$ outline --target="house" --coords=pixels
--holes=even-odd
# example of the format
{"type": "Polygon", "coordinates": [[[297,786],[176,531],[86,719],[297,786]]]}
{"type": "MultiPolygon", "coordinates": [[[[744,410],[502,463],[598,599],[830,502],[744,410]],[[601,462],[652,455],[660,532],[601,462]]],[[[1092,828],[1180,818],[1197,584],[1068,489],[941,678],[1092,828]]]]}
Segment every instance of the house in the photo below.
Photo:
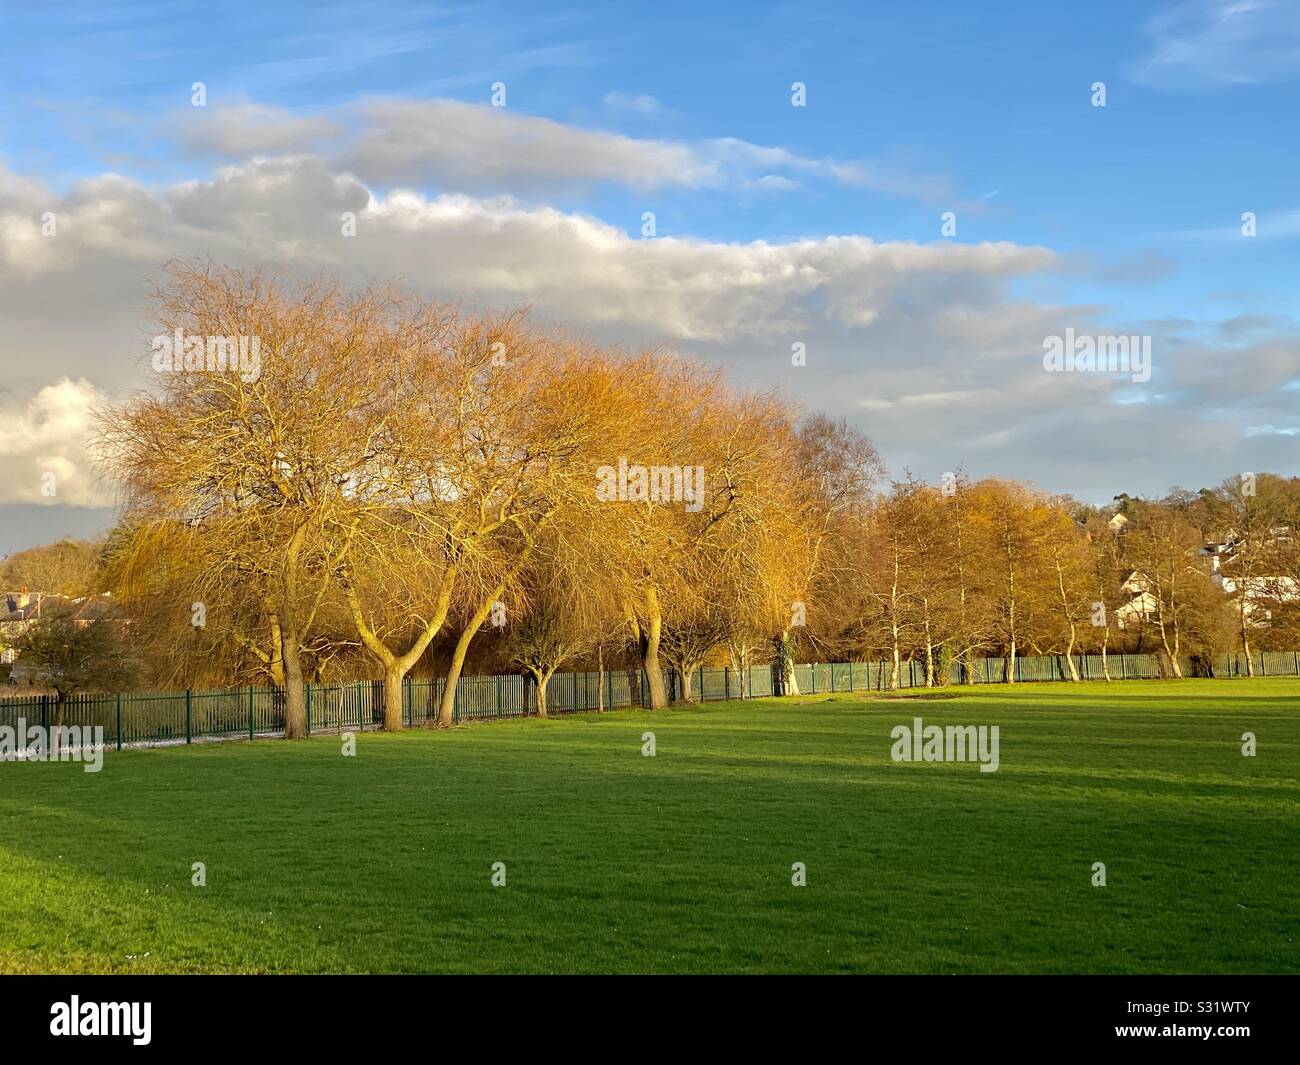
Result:
{"type": "Polygon", "coordinates": [[[24,586],[20,591],[6,593],[0,603],[0,663],[12,663],[17,655],[12,644],[43,611],[68,601],[62,597],[38,592],[32,593],[24,586]]]}
{"type": "MultiPolygon", "coordinates": [[[[1266,625],[1273,615],[1265,604],[1269,602],[1300,602],[1300,588],[1294,578],[1283,576],[1258,576],[1242,578],[1225,575],[1222,570],[1224,562],[1230,563],[1244,543],[1244,539],[1230,532],[1226,540],[1205,544],[1200,550],[1199,554],[1210,559],[1212,579],[1226,595],[1235,599],[1239,596],[1243,599],[1243,611],[1247,622],[1256,625],[1266,625]]],[[[1276,542],[1289,542],[1292,537],[1290,527],[1278,527],[1269,531],[1276,542]]]]}
{"type": "Polygon", "coordinates": [[[17,639],[36,619],[54,612],[73,612],[82,624],[88,624],[91,619],[101,615],[111,606],[111,593],[73,598],[60,595],[38,592],[32,593],[25,587],[19,591],[6,593],[0,601],[0,664],[12,664],[17,656],[14,644],[17,639]]]}
{"type": "Polygon", "coordinates": [[[1127,598],[1125,602],[1115,610],[1113,615],[1120,629],[1153,621],[1159,616],[1159,600],[1150,590],[1150,585],[1146,578],[1135,570],[1130,572],[1120,586],[1122,592],[1127,598]]]}

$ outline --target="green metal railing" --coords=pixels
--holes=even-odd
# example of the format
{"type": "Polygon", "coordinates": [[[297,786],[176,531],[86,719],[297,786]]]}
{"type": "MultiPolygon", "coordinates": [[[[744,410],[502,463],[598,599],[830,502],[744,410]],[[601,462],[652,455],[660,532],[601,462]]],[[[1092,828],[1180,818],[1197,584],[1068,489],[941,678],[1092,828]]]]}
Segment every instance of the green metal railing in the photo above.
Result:
{"type": "MultiPolygon", "coordinates": [[[[106,742],[117,746],[183,744],[205,739],[275,737],[284,732],[284,692],[276,687],[243,686],[204,691],[73,694],[63,703],[63,725],[102,726],[106,742]]],[[[306,685],[307,730],[322,733],[378,728],[383,721],[384,683],[379,679],[306,685]]],[[[453,720],[459,722],[520,718],[536,714],[534,680],[518,675],[460,677],[455,693],[453,720]]],[[[888,690],[892,671],[890,662],[868,662],[799,664],[794,667],[795,682],[802,694],[888,690]]],[[[692,675],[692,699],[708,701],[771,696],[782,688],[772,665],[748,666],[743,685],[740,671],[730,668],[701,668],[692,675]]],[[[600,700],[600,673],[555,673],[547,687],[548,714],[557,715],[595,711],[600,700]]],[[[403,718],[409,727],[437,721],[446,678],[410,679],[403,685],[403,718]]],[[[52,695],[0,698],[0,725],[55,725],[56,704],[52,695]]],[[[648,690],[642,670],[606,671],[604,706],[609,709],[648,705],[648,690]]],[[[1017,657],[1012,667],[1018,682],[1068,681],[1069,669],[1064,656],[1017,657]]],[[[1248,674],[1244,654],[1219,654],[1203,660],[1180,662],[1184,676],[1240,677],[1248,674]]],[[[1147,679],[1164,675],[1157,655],[1109,655],[1108,664],[1111,679],[1147,679]]],[[[1265,652],[1252,655],[1256,676],[1300,676],[1300,652],[1265,652]]],[[[976,684],[1005,683],[1009,665],[1004,658],[982,658],[969,664],[969,681],[976,684]]],[[[915,659],[902,662],[898,682],[903,689],[925,685],[924,663],[915,659]]],[[[1081,680],[1096,680],[1104,677],[1101,655],[1080,655],[1072,657],[1081,680]]],[[[945,682],[954,685],[967,684],[968,666],[953,662],[945,682]]],[[[664,672],[665,688],[676,701],[684,689],[674,671],[664,672]]]]}

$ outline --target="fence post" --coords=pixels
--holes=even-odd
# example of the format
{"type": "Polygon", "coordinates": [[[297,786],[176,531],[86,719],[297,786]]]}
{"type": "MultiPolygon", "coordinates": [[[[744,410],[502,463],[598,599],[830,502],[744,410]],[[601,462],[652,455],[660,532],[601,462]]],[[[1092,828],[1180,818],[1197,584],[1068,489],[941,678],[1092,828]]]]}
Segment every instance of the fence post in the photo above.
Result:
{"type": "Polygon", "coordinates": [[[122,694],[120,691],[116,694],[117,750],[122,751],[123,739],[122,735],[123,727],[122,700],[122,694]]]}
{"type": "Polygon", "coordinates": [[[186,690],[186,744],[192,743],[192,731],[193,727],[192,706],[192,690],[188,688],[186,690]]]}
{"type": "Polygon", "coordinates": [[[312,729],[311,719],[312,701],[312,686],[310,682],[305,685],[306,689],[305,709],[306,725],[306,731],[309,736],[312,729]]]}
{"type": "Polygon", "coordinates": [[[249,736],[251,742],[254,738],[254,687],[250,684],[248,696],[248,714],[249,736]]]}

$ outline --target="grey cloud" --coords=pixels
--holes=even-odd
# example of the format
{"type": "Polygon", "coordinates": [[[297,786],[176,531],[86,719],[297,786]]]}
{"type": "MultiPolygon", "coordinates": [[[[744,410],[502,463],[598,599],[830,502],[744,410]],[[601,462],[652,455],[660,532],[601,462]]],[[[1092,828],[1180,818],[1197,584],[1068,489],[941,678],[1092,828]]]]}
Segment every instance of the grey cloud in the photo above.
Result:
{"type": "MultiPolygon", "coordinates": [[[[774,192],[798,187],[803,179],[823,180],[897,197],[982,212],[986,205],[962,201],[949,179],[876,160],[841,160],[803,157],[785,148],[757,145],[731,136],[690,141],[633,137],[609,131],[580,128],[517,110],[444,98],[416,99],[378,97],[310,116],[242,101],[215,103],[206,108],[182,108],[165,118],[161,131],[185,156],[245,161],[261,156],[317,151],[333,169],[343,169],[377,186],[409,185],[475,193],[498,192],[529,193],[610,183],[640,192],[670,189],[762,188],[774,192]]],[[[605,97],[615,110],[660,114],[647,97],[627,98],[615,93],[605,97]]]]}
{"type": "Polygon", "coordinates": [[[1190,337],[1154,324],[1155,374],[1145,387],[1101,375],[1049,374],[1042,369],[1043,338],[1069,327],[1100,333],[1139,332],[1131,323],[1109,321],[1104,307],[1041,304],[1015,295],[1016,282],[1060,269],[1061,259],[1049,249],[1012,244],[878,243],[861,236],[737,244],[681,239],[640,240],[590,217],[498,198],[396,192],[383,196],[311,157],[259,161],[222,170],[212,178],[154,191],[116,177],[81,183],[62,199],[0,170],[0,359],[8,368],[13,410],[24,411],[44,384],[83,377],[110,397],[146,383],[148,285],[168,257],[205,257],[240,265],[276,260],[309,274],[328,269],[351,281],[398,277],[425,293],[481,304],[533,303],[538,313],[628,344],[671,342],[732,369],[738,384],[781,388],[807,408],[849,415],[873,435],[896,473],[907,464],[924,477],[955,468],[1029,478],[1049,488],[1104,499],[1117,490],[1159,492],[1171,482],[1206,483],[1237,469],[1293,468],[1300,440],[1275,434],[1245,435],[1248,427],[1293,425],[1295,392],[1283,389],[1300,367],[1300,337],[1290,328],[1224,347],[1211,329],[1190,337]],[[54,201],[62,221],[57,239],[39,237],[37,208],[54,201]],[[791,343],[807,344],[808,366],[790,366],[791,343]],[[357,236],[342,237],[339,215],[356,211],[357,236]]]}
{"type": "Polygon", "coordinates": [[[332,118],[320,116],[299,116],[286,109],[246,102],[207,107],[192,107],[172,113],[163,122],[163,133],[186,154],[199,157],[240,158],[257,155],[301,152],[336,139],[343,134],[343,127],[332,118]]]}

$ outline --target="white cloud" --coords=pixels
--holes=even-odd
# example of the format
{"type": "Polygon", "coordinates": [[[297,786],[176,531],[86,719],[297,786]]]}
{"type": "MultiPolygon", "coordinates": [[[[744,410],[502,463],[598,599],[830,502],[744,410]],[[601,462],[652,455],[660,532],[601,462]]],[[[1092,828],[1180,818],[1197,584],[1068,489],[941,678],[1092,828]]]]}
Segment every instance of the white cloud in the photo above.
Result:
{"type": "Polygon", "coordinates": [[[767,174],[753,181],[750,186],[761,190],[774,191],[792,191],[801,187],[799,182],[781,175],[767,174]]]}
{"type": "MultiPolygon", "coordinates": [[[[267,159],[221,169],[211,181],[187,182],[156,193],[118,177],[82,183],[56,205],[62,225],[39,269],[50,271],[85,269],[117,270],[124,259],[147,276],[171,256],[207,256],[230,262],[289,261],[305,268],[338,268],[370,276],[404,275],[433,290],[471,292],[499,300],[542,302],[554,312],[585,322],[634,322],[667,336],[716,339],[793,327],[818,315],[846,326],[870,323],[902,295],[913,301],[928,292],[960,304],[963,291],[985,292],[985,282],[1048,269],[1056,260],[1049,250],[1000,242],[980,245],[877,243],[863,236],[833,236],[782,243],[755,242],[727,244],[688,238],[641,239],[588,216],[521,204],[509,197],[483,198],[450,193],[432,198],[408,190],[377,197],[355,179],[331,173],[314,157],[267,159]],[[352,239],[341,237],[339,218],[344,210],[357,213],[358,234],[352,239]],[[815,315],[804,303],[816,300],[815,315]]],[[[20,247],[0,254],[0,275],[30,276],[35,268],[20,247]]]]}
{"type": "Polygon", "coordinates": [[[86,379],[72,380],[65,377],[41,389],[24,402],[12,399],[0,405],[0,504],[29,503],[76,506],[104,506],[112,501],[105,485],[97,481],[87,446],[93,429],[92,408],[105,402],[106,396],[86,379]]]}
{"type": "MultiPolygon", "coordinates": [[[[30,397],[56,377],[84,378],[110,397],[147,381],[149,287],[168,257],[205,258],[240,266],[276,261],[304,274],[337,273],[348,283],[398,277],[418,291],[480,305],[531,304],[538,314],[628,345],[676,342],[698,356],[729,367],[738,384],[780,388],[807,409],[854,416],[877,440],[893,468],[931,477],[952,469],[1032,478],[1051,488],[1107,497],[1116,490],[1158,491],[1172,482],[1203,483],[1237,469],[1276,469],[1300,441],[1277,434],[1246,436],[1247,427],[1292,425],[1300,339],[1289,322],[1223,339],[1214,325],[1114,323],[1102,307],[1054,306],[1015,295],[1024,278],[1074,267],[1049,249],[1012,244],[876,242],[860,234],[731,244],[692,238],[641,239],[599,220],[502,196],[426,195],[408,190],[380,194],[312,156],[258,160],[222,169],[210,178],[154,190],[111,176],[79,184],[64,198],[0,172],[0,361],[9,371],[8,387],[30,397]],[[1155,333],[1153,382],[1042,371],[1042,339],[1068,326],[1081,333],[1155,333]],[[62,219],[58,237],[41,245],[43,261],[34,269],[22,239],[10,239],[39,206],[52,203],[62,219]],[[1136,389],[1163,398],[1138,409],[1118,401],[1136,389]],[[340,214],[357,213],[357,236],[341,236],[340,214]],[[807,345],[807,366],[792,367],[793,342],[807,345]]],[[[65,442],[53,450],[22,444],[22,462],[9,479],[30,497],[40,454],[66,459],[78,473],[89,469],[74,426],[52,434],[49,395],[31,413],[23,403],[8,413],[15,439],[65,442]]]]}
{"type": "Polygon", "coordinates": [[[630,94],[610,90],[602,99],[607,110],[614,114],[629,114],[644,118],[661,118],[672,112],[665,108],[657,98],[646,93],[630,94]]]}
{"type": "Polygon", "coordinates": [[[715,162],[702,158],[685,144],[581,129],[507,109],[448,100],[413,100],[375,99],[360,105],[366,128],[342,154],[340,164],[368,180],[385,184],[428,181],[460,188],[484,183],[498,188],[540,186],[578,182],[609,182],[644,191],[668,186],[703,187],[721,185],[723,178],[715,162]]]}
{"type": "MultiPolygon", "coordinates": [[[[631,137],[620,133],[581,128],[513,110],[443,98],[407,99],[380,97],[308,117],[247,102],[214,103],[207,108],[181,108],[163,122],[162,131],[185,155],[243,161],[315,150],[332,166],[379,187],[409,185],[478,194],[505,191],[528,194],[608,183],[637,191],[757,188],[778,192],[799,188],[803,179],[815,179],[893,196],[978,209],[983,205],[962,203],[949,179],[874,160],[843,161],[802,156],[785,148],[759,145],[733,137],[693,140],[631,137]]],[[[652,97],[608,94],[604,100],[612,112],[666,115],[652,97]]]]}
{"type": "Polygon", "coordinates": [[[1185,88],[1260,83],[1283,80],[1300,74],[1300,6],[1293,0],[1183,0],[1150,20],[1145,30],[1152,39],[1151,50],[1131,72],[1135,80],[1161,88],[1185,88]]]}

